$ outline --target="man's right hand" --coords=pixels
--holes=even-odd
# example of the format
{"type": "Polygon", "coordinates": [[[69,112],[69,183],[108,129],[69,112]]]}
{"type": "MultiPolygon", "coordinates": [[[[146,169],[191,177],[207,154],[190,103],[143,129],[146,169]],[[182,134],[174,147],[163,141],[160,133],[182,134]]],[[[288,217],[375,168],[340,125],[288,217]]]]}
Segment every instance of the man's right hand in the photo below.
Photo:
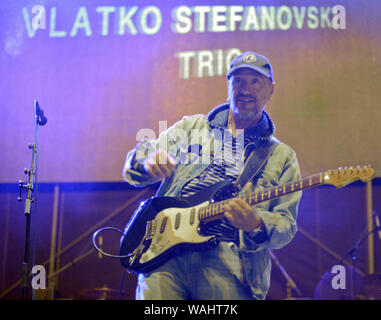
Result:
{"type": "Polygon", "coordinates": [[[176,161],[163,150],[159,150],[150,157],[144,162],[144,167],[145,171],[157,180],[161,180],[165,178],[169,178],[173,172],[176,166],[176,161]]]}

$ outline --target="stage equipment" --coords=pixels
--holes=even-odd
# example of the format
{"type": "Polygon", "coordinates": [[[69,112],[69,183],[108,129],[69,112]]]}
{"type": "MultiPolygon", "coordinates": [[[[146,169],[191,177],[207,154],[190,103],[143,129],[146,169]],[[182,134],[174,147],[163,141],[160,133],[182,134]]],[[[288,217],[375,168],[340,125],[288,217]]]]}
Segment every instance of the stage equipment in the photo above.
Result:
{"type": "MultiPolygon", "coordinates": [[[[271,258],[277,266],[286,280],[286,291],[287,295],[286,296],[286,300],[294,300],[296,299],[292,297],[292,290],[296,291],[299,297],[303,296],[301,292],[293,280],[289,275],[286,270],[281,264],[276,256],[271,249],[270,251],[269,249],[270,256],[271,258]]],[[[303,298],[301,299],[305,299],[307,298],[303,298]]],[[[300,298],[295,298],[298,299],[300,298]]]]}
{"type": "Polygon", "coordinates": [[[375,233],[380,229],[379,225],[376,224],[370,231],[368,225],[366,225],[366,226],[359,238],[353,246],[340,260],[337,264],[338,265],[342,264],[344,260],[347,256],[350,256],[352,262],[353,272],[351,272],[351,287],[353,288],[352,293],[352,299],[356,298],[355,294],[360,291],[358,290],[361,289],[357,287],[357,285],[355,275],[356,270],[357,250],[360,244],[367,239],[369,235],[375,233]]]}
{"type": "Polygon", "coordinates": [[[23,266],[22,287],[22,298],[27,300],[28,294],[28,290],[29,254],[30,235],[31,221],[31,204],[34,200],[36,205],[37,201],[37,173],[38,163],[37,148],[38,126],[46,125],[47,119],[37,100],[34,100],[34,118],[35,130],[34,143],[28,146],[31,151],[32,149],[32,156],[31,165],[29,169],[25,169],[24,173],[28,175],[28,183],[24,184],[20,179],[19,184],[19,194],[18,201],[22,201],[22,190],[25,189],[27,190],[27,197],[25,203],[25,208],[24,212],[26,219],[25,249],[24,254],[23,266]]]}
{"type": "Polygon", "coordinates": [[[342,288],[334,288],[332,284],[336,275],[336,273],[329,271],[324,274],[315,289],[314,300],[357,300],[359,297],[360,288],[362,288],[363,278],[358,271],[351,266],[344,266],[345,274],[345,286],[342,288]]]}
{"type": "Polygon", "coordinates": [[[122,297],[126,297],[128,295],[124,292],[120,292],[120,290],[113,289],[109,288],[106,284],[104,286],[100,288],[88,289],[81,291],[81,296],[86,299],[97,300],[118,300],[122,297]]]}
{"type": "MultiPolygon", "coordinates": [[[[73,240],[63,248],[59,248],[59,251],[55,255],[55,259],[57,259],[65,254],[71,249],[79,244],[83,240],[88,238],[92,233],[100,228],[104,225],[109,221],[121,214],[125,214],[126,210],[142,197],[145,198],[149,196],[153,191],[149,188],[142,190],[137,194],[130,198],[114,210],[107,215],[100,221],[96,224],[92,226],[86,231],[79,235],[73,240]]],[[[81,256],[77,257],[73,260],[57,270],[52,274],[48,274],[48,280],[52,279],[60,273],[67,270],[73,266],[78,262],[88,256],[95,251],[92,248],[85,253],[81,256]]],[[[7,288],[0,293],[0,299],[2,299],[15,290],[22,284],[23,279],[19,279],[7,288]]],[[[50,262],[50,258],[46,260],[39,264],[47,267],[50,262]]]]}
{"type": "Polygon", "coordinates": [[[358,298],[364,300],[381,300],[381,274],[372,274],[364,277],[363,280],[362,287],[359,294],[358,298]]]}
{"type": "Polygon", "coordinates": [[[338,300],[381,299],[381,275],[370,274],[370,275],[363,276],[356,266],[357,254],[358,247],[372,234],[377,232],[381,228],[376,222],[376,226],[373,227],[373,223],[371,222],[372,227],[369,232],[369,225],[367,224],[356,242],[348,251],[335,265],[343,265],[346,257],[351,257],[352,266],[346,266],[345,268],[346,284],[345,289],[334,289],[331,282],[333,277],[334,277],[336,273],[328,272],[324,274],[315,290],[315,299],[331,300],[330,299],[338,300]]]}

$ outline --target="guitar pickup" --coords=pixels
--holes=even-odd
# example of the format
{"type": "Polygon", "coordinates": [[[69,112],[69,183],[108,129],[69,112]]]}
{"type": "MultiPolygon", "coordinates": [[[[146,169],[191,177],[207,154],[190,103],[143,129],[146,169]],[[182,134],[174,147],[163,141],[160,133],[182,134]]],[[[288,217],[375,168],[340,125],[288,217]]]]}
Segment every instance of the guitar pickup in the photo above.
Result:
{"type": "Polygon", "coordinates": [[[180,225],[181,214],[179,211],[176,215],[175,220],[175,229],[178,229],[180,225]]]}
{"type": "Polygon", "coordinates": [[[146,230],[145,237],[148,241],[148,239],[152,239],[153,236],[155,232],[155,225],[154,221],[148,221],[146,225],[146,230]]]}
{"type": "Polygon", "coordinates": [[[169,217],[165,216],[162,221],[160,228],[160,233],[163,233],[165,229],[165,228],[168,218],[169,217]]]}
{"type": "Polygon", "coordinates": [[[190,219],[190,225],[193,225],[195,221],[195,217],[196,211],[193,207],[191,210],[190,219]]]}

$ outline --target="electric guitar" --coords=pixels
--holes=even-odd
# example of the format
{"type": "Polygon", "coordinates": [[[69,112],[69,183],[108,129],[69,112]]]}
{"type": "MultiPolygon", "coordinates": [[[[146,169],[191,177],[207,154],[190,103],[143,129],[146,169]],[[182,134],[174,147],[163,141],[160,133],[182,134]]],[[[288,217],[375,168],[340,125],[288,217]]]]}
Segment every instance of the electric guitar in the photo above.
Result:
{"type": "Polygon", "coordinates": [[[237,196],[238,192],[234,187],[231,181],[223,181],[215,184],[184,200],[171,197],[152,197],[141,204],[134,213],[126,227],[121,241],[120,252],[122,265],[133,273],[141,273],[148,272],[159,266],[184,249],[204,249],[217,244],[216,236],[204,234],[209,223],[220,221],[224,216],[225,206],[231,198],[239,197],[251,205],[270,200],[295,192],[327,184],[333,185],[338,188],[343,187],[357,180],[365,182],[372,180],[375,174],[374,169],[369,166],[355,168],[351,167],[340,168],[313,175],[301,180],[266,189],[260,192],[237,196]]]}

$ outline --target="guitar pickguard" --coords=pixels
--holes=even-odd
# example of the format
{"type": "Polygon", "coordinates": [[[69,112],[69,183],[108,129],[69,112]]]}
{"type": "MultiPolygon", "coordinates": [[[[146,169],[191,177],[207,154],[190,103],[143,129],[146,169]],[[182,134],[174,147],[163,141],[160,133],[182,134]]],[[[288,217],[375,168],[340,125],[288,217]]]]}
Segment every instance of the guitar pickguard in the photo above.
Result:
{"type": "Polygon", "coordinates": [[[199,226],[200,222],[196,213],[199,207],[206,205],[202,204],[198,206],[189,208],[171,208],[164,210],[157,215],[153,221],[151,239],[151,243],[148,249],[141,256],[139,260],[140,264],[146,263],[167,252],[178,250],[179,247],[192,246],[194,247],[201,244],[208,243],[215,238],[212,236],[204,236],[199,233],[199,226]]]}

